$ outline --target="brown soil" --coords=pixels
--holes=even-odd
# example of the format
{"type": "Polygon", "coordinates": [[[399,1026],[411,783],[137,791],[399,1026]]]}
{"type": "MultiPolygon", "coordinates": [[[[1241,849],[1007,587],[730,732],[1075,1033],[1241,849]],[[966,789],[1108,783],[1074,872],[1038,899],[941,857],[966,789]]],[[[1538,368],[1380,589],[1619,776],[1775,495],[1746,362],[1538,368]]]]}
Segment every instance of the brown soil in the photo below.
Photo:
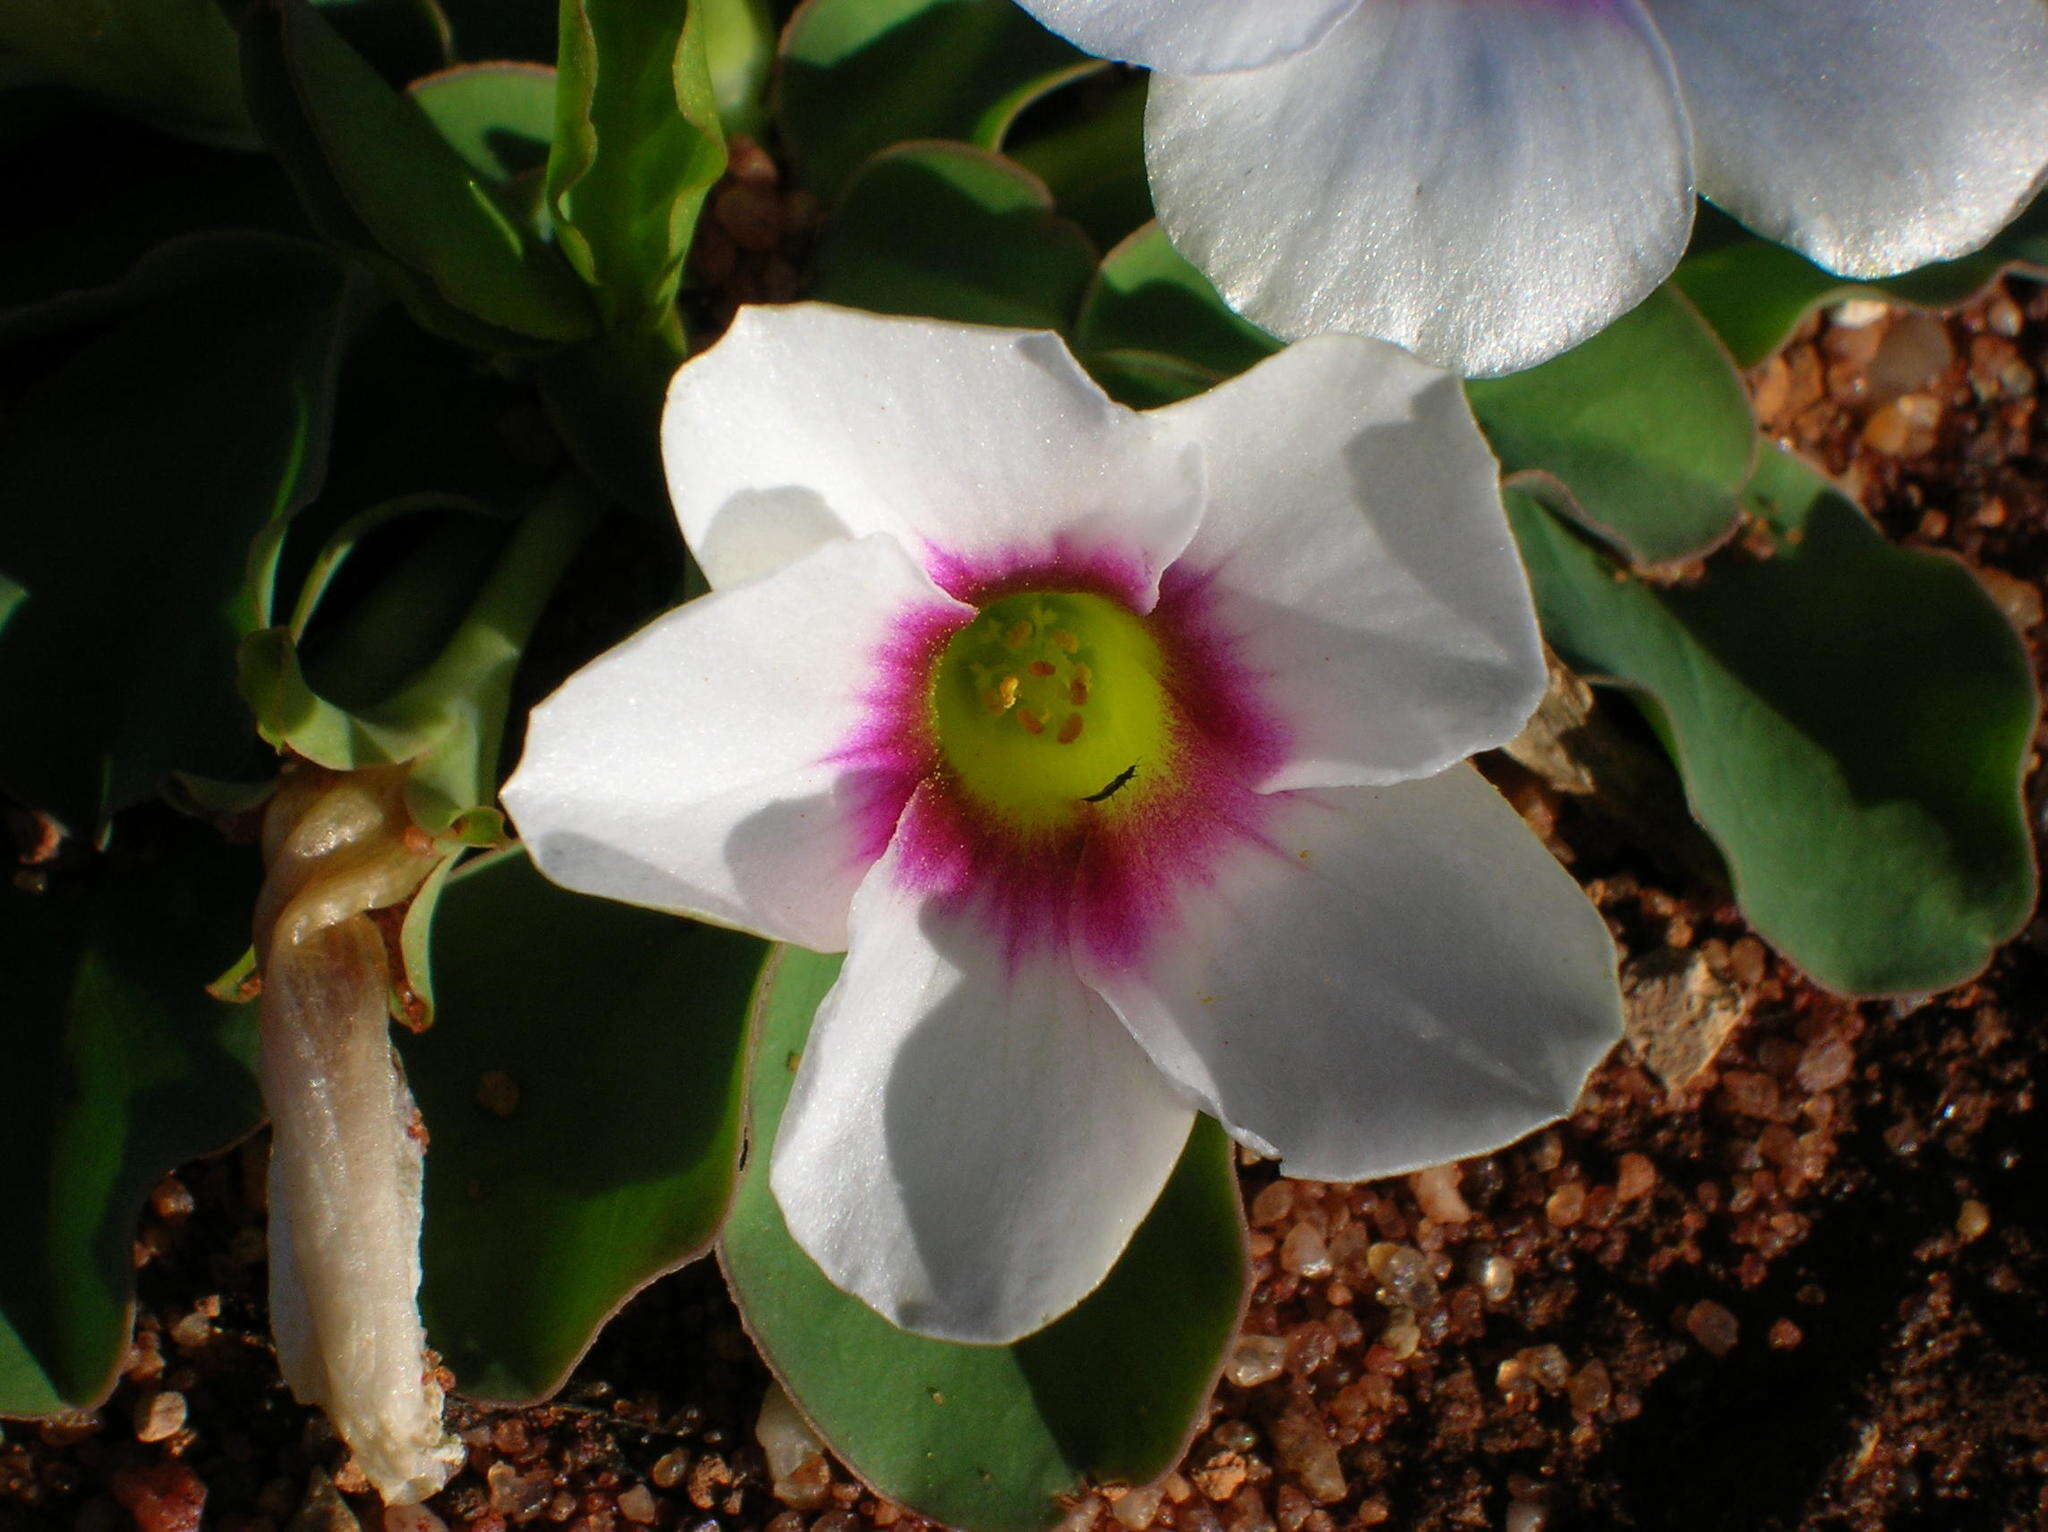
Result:
{"type": "MultiPolygon", "coordinates": [[[[1598,1074],[1569,1122],[1445,1177],[1345,1187],[1283,1182],[1260,1164],[1243,1169],[1257,1277],[1246,1334],[1186,1462],[1156,1491],[1093,1494],[1075,1507],[1066,1531],[1335,1532],[1335,1528],[2016,1529],[2048,1525],[2048,1215],[2036,1186],[2048,1156],[2034,1094],[2044,1072],[2048,922],[2035,922],[1978,981],[1921,1003],[1847,1003],[1816,991],[1765,950],[1683,849],[1653,845],[1508,763],[1497,777],[1593,893],[1624,943],[1640,1035],[1680,1020],[1732,1029],[1715,1062],[1673,1093],[1626,1047],[1598,1074]]],[[[160,1189],[137,1243],[143,1310],[126,1378],[105,1408],[79,1418],[7,1427],[0,1445],[0,1527],[171,1528],[204,1523],[225,1532],[368,1528],[673,1528],[833,1532],[918,1523],[817,1462],[771,1486],[752,1429],[766,1382],[709,1262],[656,1284],[615,1321],[555,1404],[519,1412],[454,1406],[471,1464],[425,1513],[380,1513],[322,1421],[282,1392],[265,1336],[260,1141],[188,1168],[160,1189]]],[[[2016,282],[1949,321],[1856,312],[1813,322],[1752,378],[1768,429],[1846,480],[1891,534],[1967,557],[2031,641],[2048,568],[2048,443],[2034,398],[2048,368],[2048,293],[2016,282]]],[[[778,293],[792,279],[763,260],[743,197],[722,252],[778,293]]]]}

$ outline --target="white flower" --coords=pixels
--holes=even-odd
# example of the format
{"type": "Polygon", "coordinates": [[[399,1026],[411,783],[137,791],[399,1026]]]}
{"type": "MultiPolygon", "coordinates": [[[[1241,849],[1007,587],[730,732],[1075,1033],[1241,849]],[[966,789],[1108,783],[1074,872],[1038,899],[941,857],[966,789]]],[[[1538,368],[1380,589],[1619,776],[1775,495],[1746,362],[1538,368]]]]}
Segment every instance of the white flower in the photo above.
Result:
{"type": "Polygon", "coordinates": [[[1577,344],[1635,305],[1671,272],[1688,242],[1695,188],[1754,229],[1849,277],[1888,275],[1978,249],[2022,208],[2048,170],[2048,5],[2041,0],[1018,0],[1026,10],[1088,51],[1153,67],[1145,143],[1155,202],[1168,235],[1242,313],[1286,337],[1334,329],[1382,336],[1467,375],[1515,371],[1577,344]]]}
{"type": "Polygon", "coordinates": [[[663,443],[683,533],[714,588],[591,664],[537,709],[507,801],[540,866],[562,884],[849,954],[816,1019],[772,1157],[771,1181],[793,1235],[832,1279],[905,1328],[967,1341],[1008,1341],[1067,1311],[1104,1277],[1174,1165],[1198,1108],[1296,1175],[1353,1180],[1489,1150],[1564,1112],[1620,1029],[1611,940],[1587,900],[1464,757],[1512,735],[1544,684],[1538,638],[1488,455],[1453,379],[1373,340],[1330,336],[1295,347],[1199,399],[1144,415],[1114,404],[1051,335],[895,319],[812,305],[743,311],[724,341],[680,371],[670,392],[663,443]]]}

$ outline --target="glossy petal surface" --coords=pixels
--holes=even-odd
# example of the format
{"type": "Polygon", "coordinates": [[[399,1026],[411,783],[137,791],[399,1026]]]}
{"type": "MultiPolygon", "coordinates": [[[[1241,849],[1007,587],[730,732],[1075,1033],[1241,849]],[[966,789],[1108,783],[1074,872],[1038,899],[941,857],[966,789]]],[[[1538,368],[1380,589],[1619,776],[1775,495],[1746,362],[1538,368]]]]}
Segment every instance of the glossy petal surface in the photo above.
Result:
{"type": "Polygon", "coordinates": [[[550,879],[573,889],[710,919],[826,951],[845,946],[847,906],[874,855],[862,827],[895,814],[872,801],[888,777],[843,754],[869,716],[865,697],[880,658],[919,617],[939,623],[969,614],[936,590],[892,538],[837,539],[770,577],[688,603],[584,668],[532,713],[524,760],[503,794],[536,861],[550,879]]]}
{"type": "Polygon", "coordinates": [[[1105,1276],[1172,1172],[1193,1118],[1101,999],[1081,984],[1062,952],[1040,950],[1016,962],[979,920],[920,888],[915,868],[921,801],[914,798],[896,842],[863,884],[853,904],[851,949],[836,985],[820,1007],[773,1153],[772,1184],[793,1236],[832,1279],[903,1328],[956,1341],[1005,1342],[1037,1330],[1084,1298],[1105,1276]]]}
{"type": "Polygon", "coordinates": [[[685,537],[714,587],[751,577],[827,537],[890,532],[957,595],[1021,562],[1083,566],[1108,559],[1134,606],[1149,607],[1159,571],[1184,548],[1200,508],[1200,477],[1195,455],[1152,420],[1109,400],[1053,334],[901,320],[821,305],[744,309],[717,347],[682,370],[671,388],[663,429],[671,491],[685,537]]]}
{"type": "Polygon", "coordinates": [[[1701,191],[1757,230],[1846,275],[1881,277],[1968,253],[1982,245],[2020,209],[2048,169],[2048,7],[2035,0],[1825,0],[1645,0],[1674,55],[1693,123],[1701,191]]]}
{"type": "Polygon", "coordinates": [[[1085,978],[1116,1007],[1159,1066],[1248,1144],[1282,1158],[1285,1174],[1346,1182],[1395,1174],[1493,1149],[1570,1111],[1586,1074],[1621,1034],[1612,938],[1590,903],[1489,784],[1462,764],[1435,777],[1379,788],[1336,789],[1281,798],[1262,844],[1243,847],[1209,884],[1179,889],[1179,924],[1140,967],[1102,961],[1085,947],[1076,955],[1085,978]]]}
{"type": "Polygon", "coordinates": [[[1205,74],[1253,68],[1276,62],[1313,45],[1358,4],[1358,0],[1162,0],[1019,0],[1019,4],[1047,27],[1092,54],[1175,74],[1205,74]]]}
{"type": "Polygon", "coordinates": [[[1495,466],[1455,380],[1382,342],[1328,335],[1302,342],[1243,376],[1161,414],[1204,445],[1210,497],[1200,530],[1173,574],[1204,581],[1218,624],[1267,705],[1288,726],[1289,758],[1255,784],[1260,790],[1391,781],[1429,775],[1514,735],[1541,695],[1545,674],[1527,586],[1500,503],[1495,466]]]}
{"type": "Polygon", "coordinates": [[[1687,127],[1664,46],[1634,0],[1532,5],[1516,0],[1367,0],[1316,48],[1266,69],[1225,76],[1156,78],[1147,114],[1147,156],[1161,221],[1176,244],[1244,315],[1285,336],[1336,329],[1380,336],[1464,375],[1510,372],[1570,347],[1638,303],[1674,266],[1685,245],[1692,211],[1687,127]]]}

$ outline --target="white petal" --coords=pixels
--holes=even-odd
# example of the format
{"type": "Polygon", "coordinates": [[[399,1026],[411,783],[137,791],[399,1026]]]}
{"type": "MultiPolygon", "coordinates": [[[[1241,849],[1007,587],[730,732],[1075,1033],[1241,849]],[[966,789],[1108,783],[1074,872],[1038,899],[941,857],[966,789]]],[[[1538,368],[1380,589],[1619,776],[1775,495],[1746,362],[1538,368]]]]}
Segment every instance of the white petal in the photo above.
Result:
{"type": "Polygon", "coordinates": [[[828,952],[844,947],[852,893],[884,845],[919,769],[916,741],[906,741],[900,757],[866,735],[877,722],[875,683],[891,646],[918,623],[971,615],[934,588],[893,539],[833,541],[773,575],[687,603],[585,667],[531,714],[524,758],[502,795],[542,872],[568,888],[718,921],[828,952]]]}
{"type": "Polygon", "coordinates": [[[1208,78],[1156,77],[1147,109],[1147,156],[1158,213],[1175,245],[1211,278],[1235,308],[1284,336],[1339,329],[1383,337],[1464,375],[1512,372],[1572,346],[1637,304],[1673,267],[1685,247],[1692,213],[1687,129],[1666,53],[1635,0],[1589,0],[1568,6],[1497,0],[1418,4],[1410,0],[1367,0],[1316,49],[1260,71],[1208,78]]]}
{"type": "Polygon", "coordinates": [[[1059,948],[1010,960],[1001,937],[905,883],[917,856],[916,800],[896,841],[858,892],[846,967],[819,1010],[772,1156],[772,1184],[793,1236],[833,1280],[903,1328],[963,1342],[1007,1342],[1042,1327],[1085,1297],[1105,1276],[1156,1199],[1181,1150],[1193,1117],[1059,948]]]}
{"type": "Polygon", "coordinates": [[[1836,271],[1859,276],[1885,275],[1968,253],[1982,245],[2020,210],[2048,168],[2048,7],[2039,0],[1669,0],[1645,0],[1674,54],[1694,128],[1701,190],[1759,232],[1797,247],[1836,271]]]}
{"type": "Polygon", "coordinates": [[[1360,0],[1155,0],[1019,0],[1019,5],[1047,27],[1088,53],[1175,74],[1204,74],[1259,67],[1293,55],[1319,41],[1360,0]]]}
{"type": "Polygon", "coordinates": [[[1162,414],[1205,445],[1210,499],[1195,538],[1175,568],[1201,578],[1215,617],[1289,736],[1290,758],[1259,789],[1384,782],[1431,774],[1514,735],[1541,697],[1546,674],[1528,586],[1502,509],[1496,468],[1455,379],[1382,342],[1335,334],[1301,342],[1230,382],[1162,414]]]}
{"type": "Polygon", "coordinates": [[[1601,917],[1496,792],[1467,765],[1435,777],[1381,788],[1349,788],[1269,799],[1278,811],[1264,848],[1239,850],[1208,885],[1181,888],[1179,926],[1138,965],[1076,954],[1085,978],[1114,1005],[1156,1061],[1245,1142],[1283,1158],[1286,1173],[1332,1181],[1376,1178],[1490,1150],[1570,1111],[1586,1074],[1621,1035],[1614,946],[1601,917]]]}
{"type": "Polygon", "coordinates": [[[1134,593],[1149,607],[1151,581],[1184,546],[1200,507],[1200,464],[1149,419],[1109,400],[1053,334],[888,317],[817,304],[743,309],[719,345],[681,368],[670,388],[663,426],[664,457],[683,534],[714,586],[725,586],[786,558],[808,538],[890,532],[945,584],[963,567],[986,572],[1047,559],[1136,561],[1134,593]]]}

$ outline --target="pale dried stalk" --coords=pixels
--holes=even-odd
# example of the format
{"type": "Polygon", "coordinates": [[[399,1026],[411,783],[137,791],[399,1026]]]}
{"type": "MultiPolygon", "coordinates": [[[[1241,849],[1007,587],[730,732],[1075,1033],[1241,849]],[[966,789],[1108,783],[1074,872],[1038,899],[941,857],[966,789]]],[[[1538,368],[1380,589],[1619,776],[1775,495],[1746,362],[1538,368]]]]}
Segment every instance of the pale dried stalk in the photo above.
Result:
{"type": "Polygon", "coordinates": [[[273,1130],[269,1183],[270,1306],[280,1365],[295,1398],[322,1406],[387,1504],[414,1504],[442,1487],[462,1460],[461,1445],[447,1433],[418,1308],[424,1134],[389,1038],[390,974],[382,936],[365,912],[401,903],[414,893],[434,863],[434,851],[410,827],[399,769],[371,770],[339,775],[302,767],[287,776],[266,812],[263,829],[266,880],[256,910],[255,937],[261,969],[261,1083],[273,1130]]]}

